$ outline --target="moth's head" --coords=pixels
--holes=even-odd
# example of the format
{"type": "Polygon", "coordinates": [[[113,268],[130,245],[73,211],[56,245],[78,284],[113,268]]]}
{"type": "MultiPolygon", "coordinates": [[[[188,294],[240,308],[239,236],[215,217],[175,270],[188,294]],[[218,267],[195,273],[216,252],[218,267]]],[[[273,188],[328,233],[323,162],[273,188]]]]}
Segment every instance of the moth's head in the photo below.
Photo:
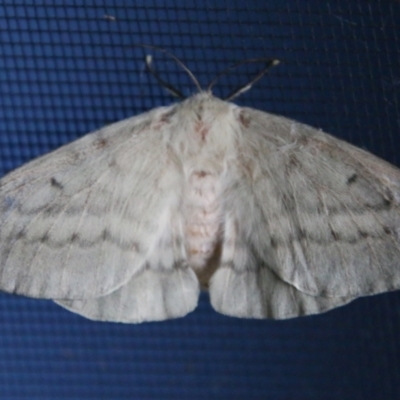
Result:
{"type": "MultiPolygon", "coordinates": [[[[237,88],[222,100],[229,101],[237,97],[251,88],[256,82],[262,78],[271,67],[278,65],[281,61],[274,59],[261,58],[257,59],[250,59],[239,62],[223,71],[213,80],[207,85],[206,89],[202,88],[199,82],[194,75],[185,64],[172,54],[163,49],[154,46],[140,45],[143,47],[150,48],[154,50],[160,51],[166,54],[174,60],[180,67],[184,69],[198,89],[198,95],[195,96],[200,100],[201,96],[212,97],[212,89],[221,77],[227,75],[230,71],[239,67],[245,64],[256,63],[263,63],[264,67],[247,83],[237,88]],[[200,97],[196,96],[201,95],[200,97]]],[[[152,55],[147,55],[145,60],[147,68],[160,84],[176,97],[183,99],[187,98],[180,91],[170,84],[162,79],[152,67],[152,55]]]]}

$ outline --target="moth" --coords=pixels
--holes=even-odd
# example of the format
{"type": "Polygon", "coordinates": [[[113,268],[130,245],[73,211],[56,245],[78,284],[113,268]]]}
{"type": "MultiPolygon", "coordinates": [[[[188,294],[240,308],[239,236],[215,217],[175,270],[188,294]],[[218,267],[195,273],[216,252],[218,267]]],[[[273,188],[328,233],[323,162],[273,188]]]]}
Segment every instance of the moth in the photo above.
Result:
{"type": "Polygon", "coordinates": [[[181,317],[195,309],[201,289],[208,290],[213,308],[220,313],[236,317],[282,319],[323,312],[347,303],[358,297],[398,289],[400,285],[400,170],[369,153],[302,123],[221,100],[200,89],[199,93],[178,104],[159,108],[105,127],[13,171],[0,180],[0,290],[38,298],[52,299],[65,308],[94,320],[134,323],[181,317]]]}

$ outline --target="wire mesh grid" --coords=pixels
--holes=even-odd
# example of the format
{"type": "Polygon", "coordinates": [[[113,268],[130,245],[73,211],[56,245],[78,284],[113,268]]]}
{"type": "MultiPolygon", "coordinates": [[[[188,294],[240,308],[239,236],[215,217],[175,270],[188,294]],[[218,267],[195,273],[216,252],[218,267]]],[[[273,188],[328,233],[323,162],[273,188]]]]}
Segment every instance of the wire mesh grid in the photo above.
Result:
{"type": "MultiPolygon", "coordinates": [[[[399,166],[399,121],[400,43],[399,39],[400,3],[393,1],[254,0],[250,2],[212,0],[201,2],[172,0],[168,1],[17,1],[3,0],[0,5],[0,174],[5,173],[27,161],[80,137],[104,125],[175,101],[145,70],[145,50],[134,46],[139,43],[161,46],[180,58],[204,86],[229,65],[247,58],[272,57],[283,62],[235,102],[302,121],[365,148],[399,166]]],[[[399,363],[400,297],[396,292],[358,300],[346,306],[322,315],[285,321],[238,320],[217,314],[210,308],[206,293],[202,295],[197,310],[183,319],[139,325],[127,325],[92,322],[70,313],[47,301],[29,299],[4,294],[0,298],[0,399],[174,399],[178,398],[255,399],[399,399],[400,371],[399,363]]],[[[177,65],[158,53],[154,53],[154,65],[161,76],[188,96],[197,91],[193,84],[177,65]]],[[[224,77],[213,90],[220,97],[243,83],[254,73],[254,66],[243,66],[224,77]]]]}

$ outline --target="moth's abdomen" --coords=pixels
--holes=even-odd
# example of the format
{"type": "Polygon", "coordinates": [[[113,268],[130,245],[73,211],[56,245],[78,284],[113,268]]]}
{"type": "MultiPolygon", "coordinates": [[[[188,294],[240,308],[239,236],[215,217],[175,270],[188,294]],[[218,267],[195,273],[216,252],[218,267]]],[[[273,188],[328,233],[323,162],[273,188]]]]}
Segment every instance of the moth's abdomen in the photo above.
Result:
{"type": "Polygon", "coordinates": [[[185,243],[189,266],[195,271],[203,288],[208,287],[208,280],[217,267],[220,253],[221,223],[220,215],[221,211],[218,196],[220,183],[219,176],[200,170],[194,172],[190,175],[187,190],[187,196],[185,200],[185,243]]]}

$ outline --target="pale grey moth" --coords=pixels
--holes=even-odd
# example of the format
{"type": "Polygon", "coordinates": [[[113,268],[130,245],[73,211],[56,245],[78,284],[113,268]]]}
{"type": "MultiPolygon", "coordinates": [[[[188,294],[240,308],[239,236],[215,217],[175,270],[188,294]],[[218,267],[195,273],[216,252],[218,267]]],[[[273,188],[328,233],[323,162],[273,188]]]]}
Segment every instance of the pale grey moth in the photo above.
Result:
{"type": "Polygon", "coordinates": [[[207,89],[178,104],[159,108],[105,127],[11,172],[0,181],[0,290],[32,297],[52,299],[65,308],[91,319],[132,323],[185,316],[196,307],[200,289],[209,290],[211,303],[216,311],[236,317],[281,319],[319,313],[347,303],[357,297],[400,288],[400,170],[371,154],[304,124],[218,99],[207,89]]]}

